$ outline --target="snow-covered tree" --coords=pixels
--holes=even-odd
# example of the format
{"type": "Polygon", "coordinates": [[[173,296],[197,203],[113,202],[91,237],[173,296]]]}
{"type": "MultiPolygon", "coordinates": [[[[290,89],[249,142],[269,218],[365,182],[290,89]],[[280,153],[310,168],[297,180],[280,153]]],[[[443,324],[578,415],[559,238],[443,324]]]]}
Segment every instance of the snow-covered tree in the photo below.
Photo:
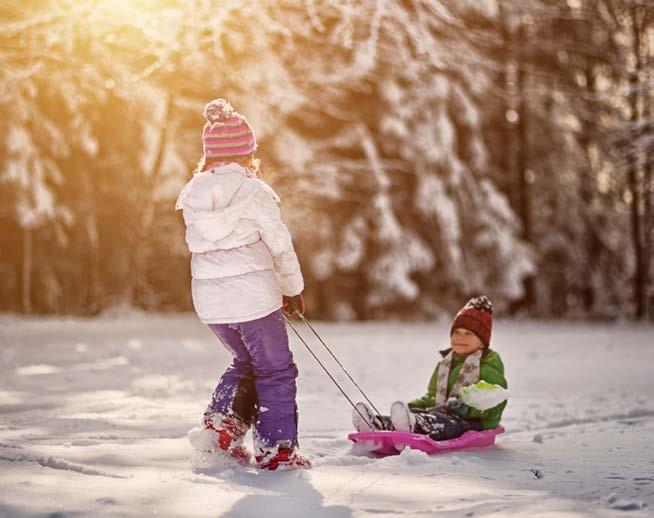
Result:
{"type": "Polygon", "coordinates": [[[367,317],[392,313],[406,315],[437,314],[456,305],[469,294],[487,291],[501,306],[522,295],[522,279],[533,270],[532,254],[520,237],[520,225],[503,194],[499,192],[488,174],[488,153],[481,125],[488,75],[473,68],[472,47],[466,37],[460,35],[460,20],[440,2],[415,2],[411,8],[402,2],[376,2],[353,8],[348,2],[315,3],[305,22],[295,20],[297,46],[309,41],[305,53],[312,67],[302,75],[303,62],[295,65],[291,76],[304,92],[312,93],[289,117],[289,126],[296,131],[292,138],[304,144],[285,164],[298,178],[295,186],[298,202],[305,206],[300,219],[314,221],[313,225],[297,225],[298,241],[311,251],[307,271],[319,284],[315,301],[334,314],[367,317]]]}
{"type": "Polygon", "coordinates": [[[615,314],[628,310],[630,287],[625,280],[634,272],[632,287],[646,301],[652,240],[651,137],[651,8],[637,0],[376,1],[355,3],[348,0],[166,1],[44,0],[40,2],[9,2],[0,22],[0,116],[0,231],[0,274],[12,280],[0,286],[3,308],[43,310],[95,311],[120,302],[148,308],[190,308],[187,260],[180,221],[170,206],[201,154],[202,104],[223,95],[256,127],[266,179],[281,193],[307,280],[307,297],[313,316],[348,318],[437,315],[459,306],[469,295],[486,292],[500,309],[512,311],[521,305],[538,315],[615,314]]]}
{"type": "MultiPolygon", "coordinates": [[[[487,17],[467,16],[466,23],[475,36],[476,46],[487,68],[494,67],[496,72],[484,117],[494,177],[523,223],[524,237],[538,252],[538,274],[528,282],[523,306],[540,315],[615,315],[625,311],[630,297],[628,285],[634,262],[630,249],[627,214],[624,198],[626,183],[618,137],[628,101],[624,94],[629,75],[623,64],[630,61],[631,51],[620,42],[627,41],[617,28],[611,10],[624,10],[629,2],[597,2],[545,0],[516,1],[504,0],[487,17]]],[[[643,147],[634,138],[634,148],[643,147]]]]}

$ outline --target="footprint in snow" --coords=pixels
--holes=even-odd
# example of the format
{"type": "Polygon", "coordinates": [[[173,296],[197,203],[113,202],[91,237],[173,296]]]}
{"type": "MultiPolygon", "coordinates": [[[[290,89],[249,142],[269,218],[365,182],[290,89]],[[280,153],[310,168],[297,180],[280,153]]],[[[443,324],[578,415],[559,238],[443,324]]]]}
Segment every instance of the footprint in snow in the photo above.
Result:
{"type": "Polygon", "coordinates": [[[615,494],[611,494],[607,499],[607,503],[610,508],[614,510],[627,511],[641,510],[645,509],[649,505],[645,502],[639,501],[630,501],[621,499],[615,494]]]}

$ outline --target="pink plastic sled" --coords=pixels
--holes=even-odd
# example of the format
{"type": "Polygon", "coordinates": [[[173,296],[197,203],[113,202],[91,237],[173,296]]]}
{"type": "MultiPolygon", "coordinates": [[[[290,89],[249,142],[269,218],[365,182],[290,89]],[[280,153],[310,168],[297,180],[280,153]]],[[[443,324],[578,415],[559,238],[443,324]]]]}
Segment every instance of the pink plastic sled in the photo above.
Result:
{"type": "Polygon", "coordinates": [[[439,441],[432,440],[429,436],[405,432],[391,431],[359,432],[349,434],[347,438],[356,443],[371,446],[370,451],[378,455],[396,455],[406,447],[423,451],[429,455],[464,449],[491,446],[495,441],[495,437],[505,431],[502,425],[492,429],[481,431],[469,431],[457,438],[439,441]]]}

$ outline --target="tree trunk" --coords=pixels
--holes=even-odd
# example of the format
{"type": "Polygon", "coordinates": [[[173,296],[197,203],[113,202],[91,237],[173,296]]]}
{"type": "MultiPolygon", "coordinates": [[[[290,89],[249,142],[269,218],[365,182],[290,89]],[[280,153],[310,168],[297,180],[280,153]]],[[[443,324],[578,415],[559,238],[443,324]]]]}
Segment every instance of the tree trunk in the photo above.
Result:
{"type": "MultiPolygon", "coordinates": [[[[650,146],[646,146],[644,153],[645,158],[644,171],[643,213],[644,229],[644,252],[643,275],[645,282],[645,316],[654,320],[654,291],[651,280],[651,272],[653,259],[652,254],[654,250],[654,214],[652,210],[654,191],[652,168],[652,158],[649,152],[650,146]]],[[[654,125],[652,119],[653,112],[652,107],[653,101],[650,88],[646,86],[643,90],[643,114],[646,124],[643,130],[645,137],[654,136],[654,125]]],[[[644,79],[645,85],[651,85],[652,76],[650,38],[644,38],[645,56],[645,63],[641,63],[646,72],[644,79]]],[[[645,13],[643,25],[643,34],[647,34],[654,14],[650,11],[645,13]]]]}
{"type": "Polygon", "coordinates": [[[97,198],[93,175],[84,173],[81,177],[82,186],[81,193],[81,198],[78,202],[79,210],[83,223],[82,238],[86,246],[84,258],[84,279],[85,283],[83,292],[81,296],[82,312],[88,314],[97,314],[101,308],[100,295],[100,285],[99,272],[100,264],[99,241],[97,214],[97,198]]]}
{"type": "Polygon", "coordinates": [[[523,237],[531,243],[532,237],[531,206],[531,196],[528,178],[528,141],[527,118],[527,106],[526,95],[524,91],[525,75],[524,67],[519,65],[517,78],[518,96],[519,100],[518,104],[517,145],[517,166],[516,170],[518,208],[519,215],[523,223],[523,237]]]}
{"type": "Polygon", "coordinates": [[[501,43],[500,51],[500,57],[498,61],[502,66],[498,67],[496,79],[499,98],[498,119],[501,126],[501,130],[498,141],[501,152],[497,157],[500,174],[497,179],[498,186],[507,196],[512,207],[517,211],[518,204],[513,187],[513,180],[515,173],[514,161],[512,152],[513,124],[506,118],[511,106],[509,100],[511,90],[509,86],[509,69],[512,58],[512,47],[511,34],[503,1],[499,1],[498,6],[498,20],[501,43]]]}
{"type": "Polygon", "coordinates": [[[644,316],[654,320],[654,293],[652,293],[651,280],[652,253],[654,249],[654,215],[652,211],[652,198],[654,195],[654,191],[652,183],[652,166],[647,157],[647,162],[644,167],[644,196],[643,219],[645,225],[644,240],[644,258],[643,263],[644,295],[644,316]]]}
{"type": "MultiPolygon", "coordinates": [[[[645,285],[646,281],[644,265],[645,261],[642,233],[641,194],[639,183],[639,145],[632,147],[630,141],[627,146],[628,152],[628,183],[631,196],[631,228],[635,259],[635,267],[633,285],[635,315],[637,319],[642,319],[645,315],[645,285]]],[[[635,69],[629,74],[629,101],[631,110],[630,121],[634,127],[640,119],[638,106],[639,74],[642,65],[640,56],[641,34],[638,19],[638,9],[635,5],[631,8],[632,42],[632,49],[636,62],[635,69]]],[[[639,131],[631,131],[636,138],[629,141],[638,140],[639,131]]]]}
{"type": "MultiPolygon", "coordinates": [[[[516,92],[518,103],[517,108],[518,118],[516,130],[517,151],[516,162],[516,180],[518,207],[518,213],[523,225],[523,237],[529,244],[533,242],[531,213],[531,195],[528,174],[529,159],[528,152],[529,143],[528,138],[528,111],[526,87],[527,75],[523,58],[520,54],[522,46],[525,42],[525,25],[521,23],[517,36],[518,49],[517,62],[516,92]]],[[[523,298],[523,308],[532,309],[534,305],[534,277],[530,275],[524,279],[525,294],[523,298]]]]}
{"type": "MultiPolygon", "coordinates": [[[[581,295],[583,308],[586,314],[591,314],[595,305],[596,296],[592,280],[594,271],[596,270],[598,261],[594,261],[602,251],[601,240],[597,233],[596,211],[594,209],[596,188],[594,184],[594,174],[591,156],[591,144],[597,140],[595,129],[597,125],[594,119],[582,121],[582,131],[579,138],[579,143],[584,152],[586,159],[586,164],[580,168],[579,188],[578,192],[581,205],[584,229],[584,244],[585,258],[587,269],[580,280],[582,284],[581,295]]],[[[596,94],[595,75],[591,63],[587,63],[583,73],[586,79],[586,91],[588,100],[585,104],[585,109],[589,115],[594,113],[593,104],[596,94]]],[[[590,34],[587,38],[590,42],[590,34]]]]}
{"type": "Polygon", "coordinates": [[[142,201],[141,210],[137,218],[137,222],[132,249],[132,270],[130,274],[130,284],[127,291],[130,303],[140,303],[146,289],[144,275],[145,266],[149,255],[148,242],[151,238],[150,231],[154,219],[155,203],[153,193],[160,177],[168,138],[168,127],[174,103],[174,95],[170,92],[167,97],[161,123],[158,144],[153,163],[144,180],[144,186],[140,195],[142,201]]]}
{"type": "Polygon", "coordinates": [[[32,302],[31,298],[32,282],[32,269],[33,251],[32,232],[30,228],[25,227],[23,230],[23,246],[22,291],[22,307],[23,313],[28,314],[32,312],[32,302]]]}

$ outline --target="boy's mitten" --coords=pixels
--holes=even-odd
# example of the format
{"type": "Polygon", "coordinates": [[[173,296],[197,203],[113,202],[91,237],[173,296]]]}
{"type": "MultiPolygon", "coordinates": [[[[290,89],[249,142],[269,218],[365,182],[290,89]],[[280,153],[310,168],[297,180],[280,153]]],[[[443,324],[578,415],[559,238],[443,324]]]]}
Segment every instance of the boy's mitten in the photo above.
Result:
{"type": "Polygon", "coordinates": [[[457,395],[462,399],[465,404],[482,412],[498,405],[510,397],[510,392],[501,386],[489,383],[483,380],[481,380],[475,384],[463,387],[459,390],[457,395]]]}
{"type": "Polygon", "coordinates": [[[290,317],[298,313],[304,314],[305,310],[305,306],[304,301],[302,294],[294,296],[283,296],[283,311],[286,316],[290,317]]]}
{"type": "Polygon", "coordinates": [[[465,418],[468,416],[469,408],[462,400],[458,395],[454,395],[447,399],[446,405],[447,411],[454,414],[458,415],[461,417],[465,418]]]}

